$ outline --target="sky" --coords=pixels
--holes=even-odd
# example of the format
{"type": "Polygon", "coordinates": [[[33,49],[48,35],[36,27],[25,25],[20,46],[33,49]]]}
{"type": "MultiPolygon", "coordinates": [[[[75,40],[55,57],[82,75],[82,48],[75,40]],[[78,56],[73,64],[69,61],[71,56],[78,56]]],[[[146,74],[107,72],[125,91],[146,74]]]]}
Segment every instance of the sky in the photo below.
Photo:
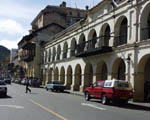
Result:
{"type": "Polygon", "coordinates": [[[64,1],[67,3],[67,7],[69,7],[85,9],[85,6],[88,5],[90,9],[91,8],[101,1],[101,0],[0,0],[0,45],[2,45],[11,50],[13,48],[18,48],[17,43],[21,40],[23,36],[27,35],[30,33],[27,31],[31,30],[31,23],[33,20],[38,14],[38,13],[48,5],[56,5],[58,6],[64,1]]]}

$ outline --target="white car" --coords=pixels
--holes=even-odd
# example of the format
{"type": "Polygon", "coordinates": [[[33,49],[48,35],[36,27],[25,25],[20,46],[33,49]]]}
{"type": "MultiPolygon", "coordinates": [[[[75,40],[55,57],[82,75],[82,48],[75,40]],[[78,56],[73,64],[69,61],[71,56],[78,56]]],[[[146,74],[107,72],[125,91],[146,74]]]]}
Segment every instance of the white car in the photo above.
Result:
{"type": "Polygon", "coordinates": [[[7,87],[4,81],[0,81],[0,96],[7,96],[7,87]]]}
{"type": "Polygon", "coordinates": [[[58,91],[59,91],[63,92],[65,89],[64,83],[63,83],[59,81],[50,81],[52,82],[48,82],[45,87],[45,88],[48,92],[49,88],[51,91],[55,91],[53,90],[58,91]]]}

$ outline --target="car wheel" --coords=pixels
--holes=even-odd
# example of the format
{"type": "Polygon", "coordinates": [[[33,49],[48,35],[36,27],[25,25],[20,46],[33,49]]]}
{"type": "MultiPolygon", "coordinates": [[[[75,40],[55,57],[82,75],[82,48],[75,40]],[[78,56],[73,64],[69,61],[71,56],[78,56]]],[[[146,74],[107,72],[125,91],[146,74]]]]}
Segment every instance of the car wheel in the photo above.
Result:
{"type": "Polygon", "coordinates": [[[102,103],[103,105],[108,104],[108,100],[106,94],[103,94],[102,99],[102,103]]]}
{"type": "Polygon", "coordinates": [[[127,104],[128,102],[128,100],[122,100],[119,102],[123,105],[127,104]]]}
{"type": "Polygon", "coordinates": [[[46,87],[47,92],[48,90],[48,88],[46,87]]]}
{"type": "Polygon", "coordinates": [[[55,89],[51,89],[52,93],[54,90],[55,89]]]}
{"type": "Polygon", "coordinates": [[[85,92],[85,100],[88,101],[90,100],[90,97],[88,92],[85,92]]]}

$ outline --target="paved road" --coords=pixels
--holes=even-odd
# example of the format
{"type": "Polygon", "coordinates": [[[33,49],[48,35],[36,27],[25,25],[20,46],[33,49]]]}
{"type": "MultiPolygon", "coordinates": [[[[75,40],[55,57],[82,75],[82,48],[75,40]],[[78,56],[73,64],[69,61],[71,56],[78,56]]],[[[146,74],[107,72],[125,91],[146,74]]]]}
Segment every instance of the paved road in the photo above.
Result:
{"type": "Polygon", "coordinates": [[[8,97],[6,98],[0,98],[0,120],[114,120],[112,119],[119,120],[150,120],[150,110],[145,107],[130,104],[126,106],[122,107],[115,106],[109,105],[110,106],[104,105],[103,105],[97,100],[93,100],[89,102],[86,102],[83,97],[78,96],[65,93],[59,93],[47,91],[45,89],[37,88],[32,88],[32,93],[30,94],[31,93],[26,94],[25,91],[25,86],[14,84],[10,85],[8,85],[8,97]]]}

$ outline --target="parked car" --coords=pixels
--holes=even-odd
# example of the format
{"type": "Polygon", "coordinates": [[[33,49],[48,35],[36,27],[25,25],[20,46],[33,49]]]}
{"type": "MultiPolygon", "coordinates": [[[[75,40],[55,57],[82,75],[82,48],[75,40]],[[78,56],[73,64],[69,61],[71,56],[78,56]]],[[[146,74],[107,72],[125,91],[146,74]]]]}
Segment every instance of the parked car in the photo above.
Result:
{"type": "Polygon", "coordinates": [[[65,89],[64,83],[63,83],[59,81],[50,81],[52,82],[48,82],[45,87],[45,88],[48,92],[48,90],[55,91],[53,90],[58,91],[59,91],[63,92],[65,89]]]}
{"type": "Polygon", "coordinates": [[[5,95],[3,96],[7,96],[7,87],[4,81],[0,81],[0,96],[5,95]]]}
{"type": "Polygon", "coordinates": [[[120,102],[123,103],[127,103],[129,99],[132,99],[133,97],[133,90],[130,83],[126,81],[120,80],[101,80],[103,81],[98,81],[93,84],[92,86],[85,89],[85,100],[87,100],[87,101],[93,98],[100,99],[102,100],[102,104],[108,104],[110,101],[120,103],[120,102]]]}
{"type": "Polygon", "coordinates": [[[9,78],[4,78],[5,83],[7,84],[11,84],[11,78],[7,77],[9,78]]]}
{"type": "Polygon", "coordinates": [[[25,77],[21,82],[22,85],[26,85],[26,83],[27,79],[25,77]]]}

